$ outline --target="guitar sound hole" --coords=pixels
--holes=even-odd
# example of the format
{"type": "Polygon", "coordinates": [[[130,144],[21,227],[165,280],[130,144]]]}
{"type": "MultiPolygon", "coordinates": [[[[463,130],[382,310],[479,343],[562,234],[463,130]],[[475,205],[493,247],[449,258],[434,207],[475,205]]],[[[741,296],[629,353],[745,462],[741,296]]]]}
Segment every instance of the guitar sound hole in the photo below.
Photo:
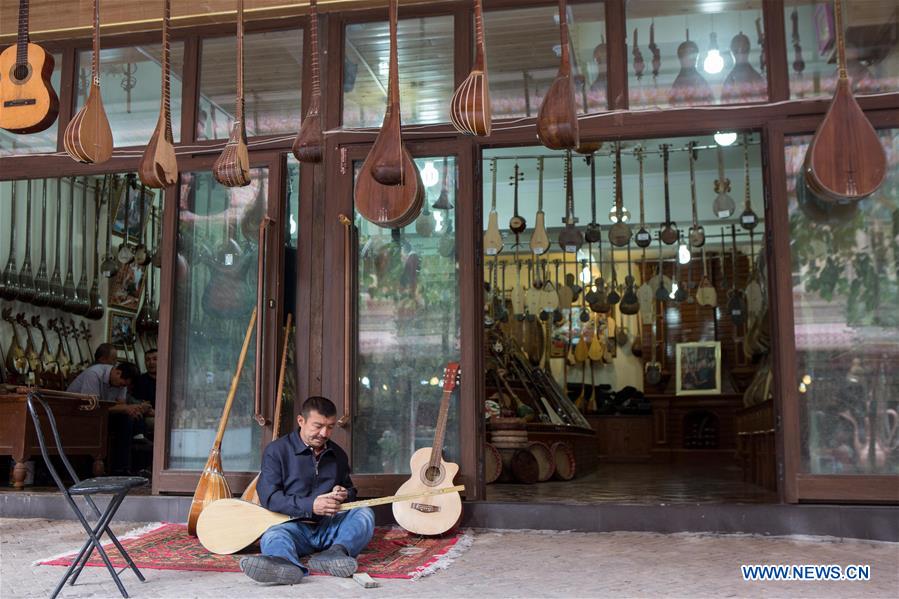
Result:
{"type": "Polygon", "coordinates": [[[425,478],[430,482],[434,482],[441,478],[441,471],[439,467],[428,467],[425,471],[425,478]]]}
{"type": "Polygon", "coordinates": [[[19,82],[23,82],[29,78],[31,73],[30,65],[26,64],[16,64],[13,68],[11,73],[11,77],[15,80],[19,82]]]}

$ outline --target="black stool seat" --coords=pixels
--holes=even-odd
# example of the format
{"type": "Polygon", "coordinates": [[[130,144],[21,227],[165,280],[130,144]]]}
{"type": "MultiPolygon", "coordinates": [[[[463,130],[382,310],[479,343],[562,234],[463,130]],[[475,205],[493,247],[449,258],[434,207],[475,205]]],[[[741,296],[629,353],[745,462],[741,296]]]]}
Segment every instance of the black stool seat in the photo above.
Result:
{"type": "Polygon", "coordinates": [[[147,478],[135,476],[110,476],[106,477],[99,477],[82,480],[69,488],[69,493],[76,495],[90,495],[100,493],[117,493],[124,490],[144,486],[149,482],[147,478]]]}

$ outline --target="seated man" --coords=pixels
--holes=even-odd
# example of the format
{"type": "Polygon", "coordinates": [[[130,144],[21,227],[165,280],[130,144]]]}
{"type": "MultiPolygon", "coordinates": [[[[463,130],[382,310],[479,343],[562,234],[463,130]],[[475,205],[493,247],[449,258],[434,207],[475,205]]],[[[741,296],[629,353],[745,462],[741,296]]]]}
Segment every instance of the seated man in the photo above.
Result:
{"type": "Polygon", "coordinates": [[[150,427],[150,420],[154,415],[156,392],[157,358],[157,349],[148,349],[144,355],[144,359],[146,371],[140,375],[134,382],[131,389],[131,395],[142,407],[144,416],[148,421],[148,427],[150,427]]]}
{"type": "Polygon", "coordinates": [[[122,362],[114,366],[107,364],[95,364],[86,369],[68,386],[67,391],[71,392],[97,396],[102,400],[116,401],[116,404],[109,409],[109,448],[107,461],[111,474],[129,474],[131,469],[131,453],[134,437],[144,432],[143,408],[137,404],[128,404],[127,399],[127,389],[140,374],[134,363],[122,362]]]}
{"type": "Polygon", "coordinates": [[[309,566],[335,576],[350,577],[357,568],[356,557],[372,538],[374,527],[374,512],[366,507],[339,512],[340,505],[345,501],[355,499],[356,491],[351,480],[347,454],[329,438],[336,423],[336,406],[324,397],[313,396],[306,400],[297,419],[300,429],[273,442],[265,449],[257,490],[261,505],[270,510],[299,518],[270,528],[260,539],[262,555],[241,558],[240,565],[242,571],[257,582],[280,584],[298,584],[309,571],[299,562],[301,557],[311,555],[309,566]]]}
{"type": "Polygon", "coordinates": [[[94,364],[105,364],[115,366],[118,360],[117,351],[114,345],[110,343],[102,343],[96,348],[94,355],[94,364]]]}

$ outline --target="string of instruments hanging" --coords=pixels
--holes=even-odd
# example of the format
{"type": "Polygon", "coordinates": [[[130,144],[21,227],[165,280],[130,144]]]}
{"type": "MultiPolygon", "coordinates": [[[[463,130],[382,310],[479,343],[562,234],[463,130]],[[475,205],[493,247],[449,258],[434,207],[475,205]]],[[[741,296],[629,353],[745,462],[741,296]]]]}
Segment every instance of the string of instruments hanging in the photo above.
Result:
{"type": "Polygon", "coordinates": [[[581,159],[568,151],[559,154],[529,153],[523,148],[492,151],[483,169],[491,174],[484,185],[491,199],[484,237],[484,325],[488,333],[485,348],[492,358],[487,367],[490,411],[539,423],[576,424],[571,414],[597,413],[603,386],[611,380],[630,380],[636,389],[663,389],[671,375],[666,319],[673,309],[681,313],[683,322],[697,322],[696,334],[702,336],[705,322],[725,321],[740,344],[763,319],[765,308],[763,273],[765,259],[756,243],[763,221],[753,209],[753,180],[761,180],[758,143],[748,132],[733,146],[723,147],[701,139],[616,142],[581,159]],[[742,166],[744,194],[742,211],[737,211],[727,176],[728,162],[742,166]],[[509,173],[512,190],[496,201],[495,180],[509,173]],[[590,223],[580,226],[577,215],[589,194],[590,223]],[[528,231],[526,215],[536,207],[536,226],[528,231]],[[511,215],[508,228],[499,228],[503,211],[511,215]],[[597,197],[607,197],[606,210],[597,212],[597,197]],[[673,203],[672,197],[691,199],[673,203]],[[547,206],[546,197],[556,198],[547,206]]]}
{"type": "Polygon", "coordinates": [[[137,177],[133,174],[8,182],[10,202],[8,225],[3,226],[10,240],[6,264],[0,276],[0,298],[10,303],[3,309],[3,321],[11,326],[11,334],[0,344],[5,368],[4,381],[14,384],[33,384],[52,389],[62,389],[92,362],[94,346],[88,322],[102,319],[110,307],[127,320],[126,326],[111,329],[110,341],[123,348],[128,358],[136,360],[138,344],[144,349],[155,347],[159,322],[157,289],[160,243],[158,222],[161,197],[137,183],[137,177]],[[33,264],[32,236],[39,241],[39,260],[33,264]],[[114,251],[113,238],[122,238],[114,251]],[[19,243],[24,232],[24,245],[19,243]]]}

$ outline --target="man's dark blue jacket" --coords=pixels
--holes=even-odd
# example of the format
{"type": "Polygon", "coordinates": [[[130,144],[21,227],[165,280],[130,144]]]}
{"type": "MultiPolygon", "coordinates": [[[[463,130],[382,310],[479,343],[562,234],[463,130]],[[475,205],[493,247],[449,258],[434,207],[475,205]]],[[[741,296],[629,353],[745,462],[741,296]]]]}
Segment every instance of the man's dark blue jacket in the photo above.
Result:
{"type": "Polygon", "coordinates": [[[316,458],[312,449],[303,442],[297,430],[290,434],[280,438],[269,444],[263,455],[261,474],[257,486],[257,492],[262,506],[270,510],[302,519],[319,520],[320,516],[313,514],[313,504],[316,497],[331,492],[335,485],[341,485],[348,490],[347,502],[356,499],[356,491],[350,477],[351,471],[346,453],[335,443],[329,440],[321,454],[316,458]]]}

